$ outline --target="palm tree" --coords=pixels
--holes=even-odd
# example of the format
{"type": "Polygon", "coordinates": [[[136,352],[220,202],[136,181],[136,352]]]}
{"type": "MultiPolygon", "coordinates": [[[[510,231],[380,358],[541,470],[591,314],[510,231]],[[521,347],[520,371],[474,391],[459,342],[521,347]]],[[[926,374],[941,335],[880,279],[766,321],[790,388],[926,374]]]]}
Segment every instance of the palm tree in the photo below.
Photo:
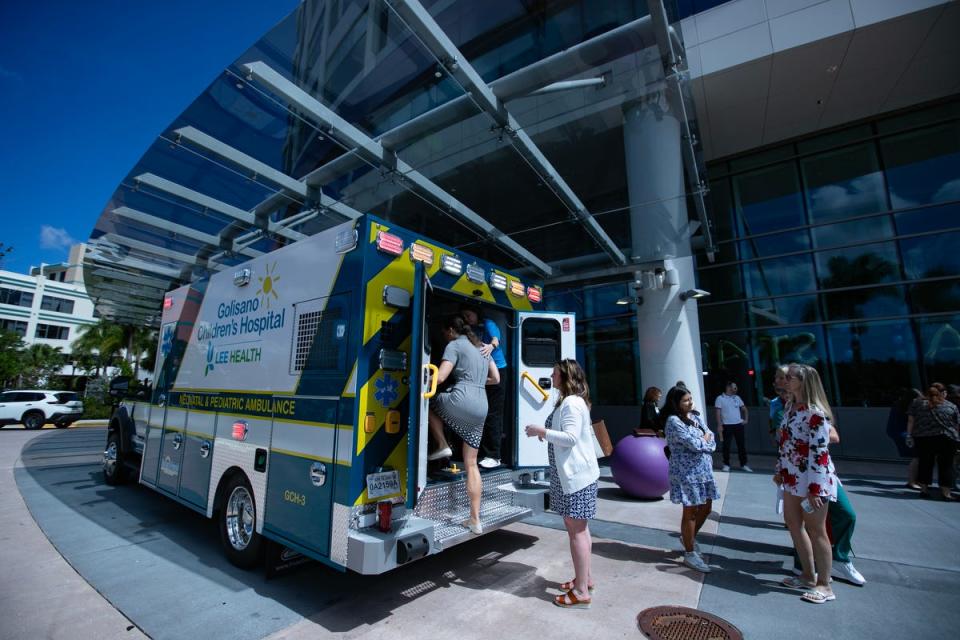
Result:
{"type": "Polygon", "coordinates": [[[20,377],[20,385],[29,387],[46,384],[52,376],[59,373],[64,363],[65,359],[60,347],[56,347],[46,344],[33,344],[23,351],[21,360],[22,366],[20,377]]]}
{"type": "Polygon", "coordinates": [[[124,328],[102,317],[97,324],[88,325],[81,328],[78,337],[72,344],[72,353],[77,359],[82,359],[86,356],[93,356],[96,366],[95,376],[99,378],[101,367],[108,367],[123,349],[126,344],[124,328]]]}

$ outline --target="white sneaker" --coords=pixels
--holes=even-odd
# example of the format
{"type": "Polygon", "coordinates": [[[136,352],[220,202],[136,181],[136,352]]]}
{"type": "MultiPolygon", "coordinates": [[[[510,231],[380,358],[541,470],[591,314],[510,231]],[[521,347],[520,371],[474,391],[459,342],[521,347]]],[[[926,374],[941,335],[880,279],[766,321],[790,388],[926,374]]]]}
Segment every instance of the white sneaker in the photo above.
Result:
{"type": "Polygon", "coordinates": [[[434,461],[452,457],[452,451],[450,447],[447,447],[433,452],[428,455],[428,461],[434,461]]]}
{"type": "MultiPolygon", "coordinates": [[[[698,542],[694,541],[694,546],[693,544],[694,550],[693,548],[694,552],[699,553],[702,551],[698,542]]],[[[681,539],[679,550],[679,551],[683,553],[687,553],[686,552],[681,539]]]]}
{"type": "Polygon", "coordinates": [[[846,581],[858,586],[864,585],[866,581],[862,575],[854,566],[852,562],[841,563],[835,561],[832,565],[831,576],[837,579],[846,581]]]}
{"type": "Polygon", "coordinates": [[[501,464],[500,460],[489,457],[486,457],[479,461],[479,466],[485,469],[492,469],[500,466],[501,464]]]}
{"type": "Polygon", "coordinates": [[[753,472],[752,468],[747,465],[743,465],[741,468],[741,470],[748,473],[752,473],[753,472]]]}
{"type": "Polygon", "coordinates": [[[466,520],[460,525],[470,530],[473,534],[478,535],[482,535],[483,531],[482,523],[469,520],[466,520]]]}
{"type": "Polygon", "coordinates": [[[710,573],[711,569],[704,561],[701,557],[698,552],[694,551],[692,552],[685,552],[683,562],[684,565],[697,571],[704,573],[710,573]]]}
{"type": "Polygon", "coordinates": [[[730,470],[730,466],[725,464],[726,465],[723,465],[721,470],[725,472],[729,472],[730,470]]]}

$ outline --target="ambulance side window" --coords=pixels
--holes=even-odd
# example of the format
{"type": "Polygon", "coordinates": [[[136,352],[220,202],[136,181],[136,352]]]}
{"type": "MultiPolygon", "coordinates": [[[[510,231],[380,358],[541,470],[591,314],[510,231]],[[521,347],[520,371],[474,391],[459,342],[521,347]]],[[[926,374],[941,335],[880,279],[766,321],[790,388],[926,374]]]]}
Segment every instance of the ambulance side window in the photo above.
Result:
{"type": "Polygon", "coordinates": [[[317,299],[296,304],[296,321],[293,349],[291,355],[291,374],[303,372],[318,374],[336,374],[346,372],[347,346],[349,338],[349,294],[339,294],[328,298],[317,299]]]}
{"type": "Polygon", "coordinates": [[[546,366],[551,367],[560,360],[561,350],[561,325],[557,320],[548,318],[529,318],[524,321],[521,327],[521,359],[526,366],[546,366]]]}

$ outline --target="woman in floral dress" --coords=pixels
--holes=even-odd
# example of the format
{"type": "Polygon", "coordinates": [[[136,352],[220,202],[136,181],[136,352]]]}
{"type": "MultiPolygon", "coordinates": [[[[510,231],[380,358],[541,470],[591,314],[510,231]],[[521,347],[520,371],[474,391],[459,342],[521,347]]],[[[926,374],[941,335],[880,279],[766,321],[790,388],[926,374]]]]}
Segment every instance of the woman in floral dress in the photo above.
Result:
{"type": "Polygon", "coordinates": [[[804,590],[802,598],[810,603],[820,604],[836,599],[830,584],[832,553],[826,526],[828,503],[836,501],[838,482],[828,448],[832,416],[818,373],[814,368],[806,365],[793,364],[788,368],[786,384],[792,400],[780,428],[779,457],[773,481],[780,485],[784,492],[784,521],[789,530],[802,567],[800,578],[788,577],[782,582],[785,586],[804,590]]]}
{"type": "Polygon", "coordinates": [[[670,498],[673,503],[683,505],[680,528],[681,538],[684,548],[684,565],[699,571],[709,574],[710,568],[700,555],[695,538],[712,510],[712,500],[719,498],[713,474],[711,453],[715,451],[716,445],[713,435],[694,408],[692,396],[687,388],[676,386],[669,391],[661,416],[664,421],[665,436],[670,453],[669,464],[670,498]]]}

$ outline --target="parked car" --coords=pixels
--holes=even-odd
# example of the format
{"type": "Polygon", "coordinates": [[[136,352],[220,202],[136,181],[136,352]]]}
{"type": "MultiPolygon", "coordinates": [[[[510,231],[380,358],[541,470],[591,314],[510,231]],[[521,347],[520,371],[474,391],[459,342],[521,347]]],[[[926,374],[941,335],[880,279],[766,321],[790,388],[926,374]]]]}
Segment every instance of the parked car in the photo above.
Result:
{"type": "Polygon", "coordinates": [[[76,392],[68,391],[26,390],[11,390],[0,393],[0,427],[10,424],[23,424],[26,429],[38,429],[49,423],[53,423],[58,428],[65,428],[82,417],[83,404],[76,392]]]}

